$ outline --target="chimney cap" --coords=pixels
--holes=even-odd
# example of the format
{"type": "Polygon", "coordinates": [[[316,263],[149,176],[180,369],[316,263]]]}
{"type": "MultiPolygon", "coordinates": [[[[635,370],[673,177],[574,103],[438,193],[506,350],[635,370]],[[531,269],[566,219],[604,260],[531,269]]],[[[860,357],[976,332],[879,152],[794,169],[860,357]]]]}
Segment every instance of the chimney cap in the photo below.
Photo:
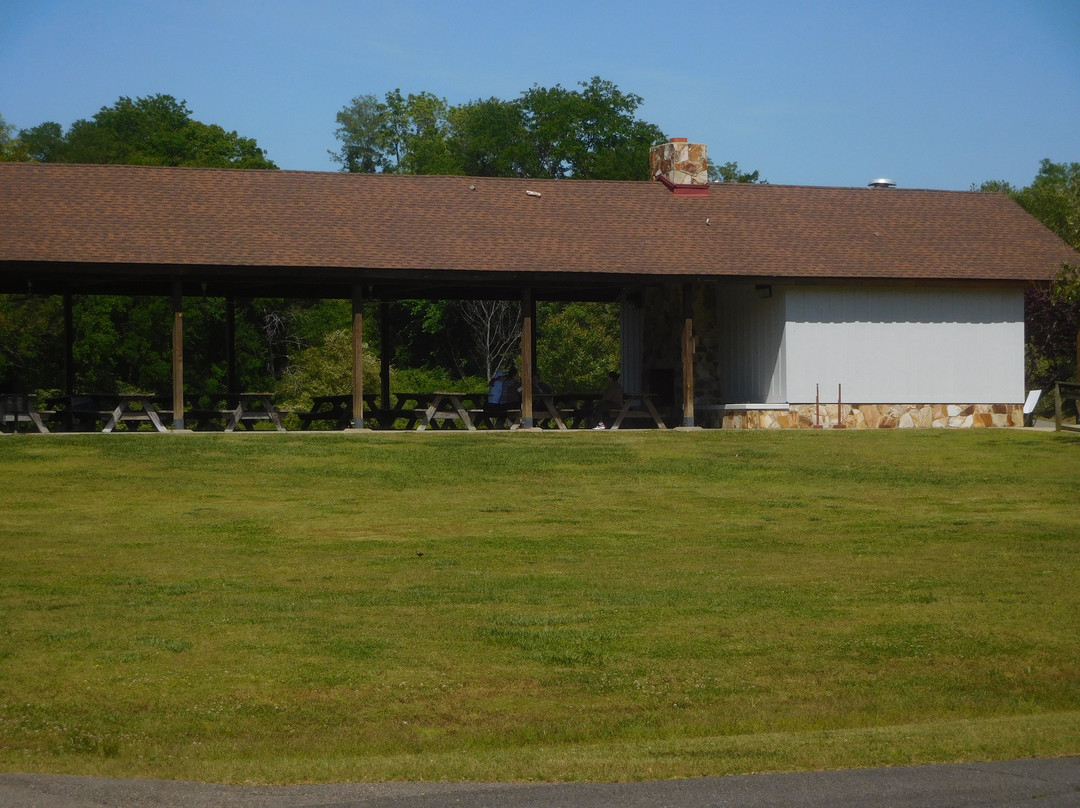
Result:
{"type": "Polygon", "coordinates": [[[867,186],[871,188],[893,188],[897,185],[894,180],[886,178],[878,178],[872,180],[867,186]]]}

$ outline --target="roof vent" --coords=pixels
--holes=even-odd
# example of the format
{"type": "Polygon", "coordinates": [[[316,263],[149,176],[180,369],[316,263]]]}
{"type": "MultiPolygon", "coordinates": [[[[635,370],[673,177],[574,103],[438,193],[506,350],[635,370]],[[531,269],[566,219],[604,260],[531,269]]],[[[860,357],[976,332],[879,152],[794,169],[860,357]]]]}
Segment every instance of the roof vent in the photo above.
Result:
{"type": "Polygon", "coordinates": [[[871,188],[896,188],[896,183],[894,180],[885,178],[879,178],[871,181],[867,186],[871,188]]]}

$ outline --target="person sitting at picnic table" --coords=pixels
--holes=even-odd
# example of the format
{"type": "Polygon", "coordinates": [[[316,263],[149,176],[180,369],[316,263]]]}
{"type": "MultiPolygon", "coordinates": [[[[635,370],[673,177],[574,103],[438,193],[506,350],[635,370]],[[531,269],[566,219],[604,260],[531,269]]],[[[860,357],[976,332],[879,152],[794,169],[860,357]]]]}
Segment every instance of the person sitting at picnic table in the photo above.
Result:
{"type": "Polygon", "coordinates": [[[502,389],[502,396],[501,403],[508,409],[519,407],[521,402],[522,382],[515,367],[511,367],[507,372],[502,389]]]}
{"type": "Polygon", "coordinates": [[[487,405],[498,405],[501,401],[505,375],[504,371],[498,371],[489,381],[489,387],[485,404],[485,409],[487,409],[487,405]]]}
{"type": "Polygon", "coordinates": [[[484,409],[484,416],[490,419],[490,424],[494,427],[498,426],[506,417],[507,412],[513,406],[519,406],[521,391],[521,387],[516,368],[511,367],[507,372],[499,372],[490,380],[488,394],[484,409]]]}
{"type": "Polygon", "coordinates": [[[549,394],[554,392],[552,387],[541,379],[539,373],[534,371],[532,378],[532,389],[534,394],[549,394]]]}
{"type": "Polygon", "coordinates": [[[624,392],[619,380],[621,375],[613,370],[609,374],[609,382],[593,410],[593,419],[597,422],[593,429],[602,430],[606,428],[604,420],[606,414],[613,411],[617,412],[622,409],[624,401],[624,392]]]}

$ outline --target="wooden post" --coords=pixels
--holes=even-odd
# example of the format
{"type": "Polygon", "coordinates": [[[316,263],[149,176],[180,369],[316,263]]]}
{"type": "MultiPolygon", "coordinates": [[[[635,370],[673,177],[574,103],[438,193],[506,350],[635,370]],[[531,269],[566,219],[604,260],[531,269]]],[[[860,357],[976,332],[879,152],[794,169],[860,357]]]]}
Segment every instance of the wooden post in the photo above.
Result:
{"type": "Polygon", "coordinates": [[[173,280],[172,292],[173,327],[172,336],[172,372],[173,426],[174,430],[185,430],[184,415],[184,383],[183,360],[183,289],[181,280],[173,280]]]}
{"type": "Polygon", "coordinates": [[[352,288],[353,338],[353,360],[352,421],[354,429],[364,429],[363,408],[363,305],[362,288],[359,283],[354,283],[352,288]]]}
{"type": "Polygon", "coordinates": [[[63,295],[64,341],[64,394],[73,395],[75,382],[74,355],[73,297],[70,291],[65,291],[63,295]]]}
{"type": "Polygon", "coordinates": [[[380,338],[381,344],[380,387],[380,405],[383,410],[391,409],[390,394],[390,368],[393,351],[392,332],[390,320],[391,312],[391,304],[386,301],[380,301],[380,338]]]}
{"type": "Polygon", "coordinates": [[[521,369],[522,396],[521,401],[522,428],[529,429],[534,428],[532,385],[534,366],[533,348],[535,333],[535,304],[531,288],[525,288],[522,292],[522,308],[521,369]]]}
{"type": "Polygon", "coordinates": [[[683,427],[693,427],[695,423],[694,402],[694,349],[693,316],[693,287],[688,284],[683,286],[682,295],[682,305],[684,319],[682,337],[682,353],[683,427]]]}

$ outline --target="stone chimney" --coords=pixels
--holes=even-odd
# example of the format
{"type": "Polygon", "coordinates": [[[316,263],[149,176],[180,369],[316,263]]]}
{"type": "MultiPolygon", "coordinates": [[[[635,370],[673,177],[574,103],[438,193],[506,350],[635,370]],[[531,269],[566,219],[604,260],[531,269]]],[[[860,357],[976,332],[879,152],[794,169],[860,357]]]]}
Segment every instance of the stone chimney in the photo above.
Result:
{"type": "Polygon", "coordinates": [[[653,146],[650,153],[650,168],[652,176],[665,184],[674,194],[708,194],[708,168],[707,147],[703,144],[688,143],[686,138],[672,138],[670,142],[653,146]]]}

